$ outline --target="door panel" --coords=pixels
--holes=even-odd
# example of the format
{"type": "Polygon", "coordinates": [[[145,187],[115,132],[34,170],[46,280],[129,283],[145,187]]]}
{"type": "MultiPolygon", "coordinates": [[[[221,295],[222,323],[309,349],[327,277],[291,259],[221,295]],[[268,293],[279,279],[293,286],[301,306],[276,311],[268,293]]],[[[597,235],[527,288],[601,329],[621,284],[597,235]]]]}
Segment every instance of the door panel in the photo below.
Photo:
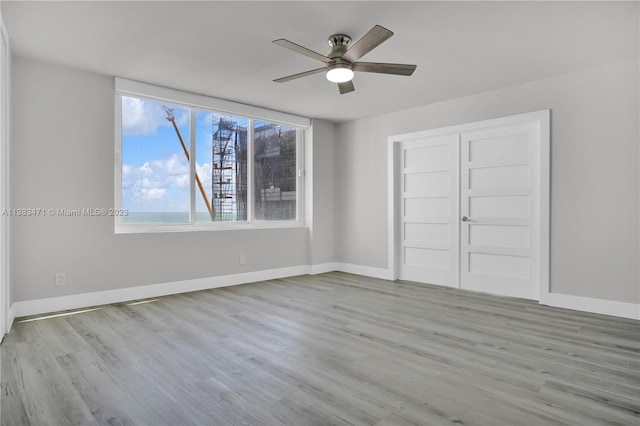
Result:
{"type": "Polygon", "coordinates": [[[450,180],[451,176],[449,171],[443,172],[433,172],[415,173],[405,174],[405,192],[414,194],[415,195],[423,195],[435,197],[449,197],[450,180]]]}
{"type": "Polygon", "coordinates": [[[405,235],[413,236],[412,239],[416,241],[431,241],[448,244],[450,240],[450,224],[434,223],[405,223],[405,235]]]}
{"type": "Polygon", "coordinates": [[[471,189],[506,188],[511,188],[528,187],[530,179],[529,165],[519,165],[517,166],[511,166],[471,169],[469,172],[469,184],[471,189]]]}
{"type": "Polygon", "coordinates": [[[490,196],[485,194],[481,195],[468,195],[468,200],[469,206],[468,211],[468,215],[477,218],[483,217],[484,218],[528,218],[530,210],[529,197],[520,195],[510,195],[490,196]]]}
{"type": "Polygon", "coordinates": [[[469,224],[469,244],[473,246],[496,246],[508,248],[528,248],[530,240],[530,231],[528,226],[483,225],[479,225],[469,224]]]}
{"type": "Polygon", "coordinates": [[[532,237],[537,232],[534,207],[537,203],[531,171],[534,166],[534,152],[537,135],[536,127],[532,124],[521,124],[461,133],[460,183],[460,213],[462,217],[460,232],[460,283],[462,288],[496,294],[533,299],[538,299],[538,287],[531,272],[537,269],[537,260],[531,247],[532,237]]]}
{"type": "Polygon", "coordinates": [[[400,257],[400,279],[457,287],[458,283],[458,200],[458,134],[453,134],[403,142],[401,146],[402,160],[400,167],[401,196],[400,257]]]}
{"type": "Polygon", "coordinates": [[[514,129],[515,131],[505,135],[500,134],[503,129],[499,128],[494,130],[485,130],[483,135],[478,135],[477,139],[475,138],[467,140],[468,146],[467,155],[464,156],[467,160],[475,163],[486,162],[492,162],[499,164],[528,163],[530,157],[529,153],[531,140],[529,134],[524,128],[521,134],[519,129],[514,129]]]}

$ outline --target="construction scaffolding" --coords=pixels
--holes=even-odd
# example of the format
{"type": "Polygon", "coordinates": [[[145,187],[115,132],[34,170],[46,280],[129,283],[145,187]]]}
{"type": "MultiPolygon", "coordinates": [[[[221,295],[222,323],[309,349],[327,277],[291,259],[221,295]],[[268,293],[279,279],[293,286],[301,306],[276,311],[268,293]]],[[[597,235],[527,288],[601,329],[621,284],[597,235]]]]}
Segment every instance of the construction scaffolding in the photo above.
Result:
{"type": "Polygon", "coordinates": [[[270,123],[256,123],[254,130],[254,143],[255,193],[255,214],[257,220],[296,220],[296,185],[297,181],[296,162],[296,128],[270,123]]]}
{"type": "Polygon", "coordinates": [[[247,133],[246,128],[238,126],[234,118],[213,114],[212,119],[212,194],[213,220],[218,221],[241,221],[247,219],[247,133]]]}

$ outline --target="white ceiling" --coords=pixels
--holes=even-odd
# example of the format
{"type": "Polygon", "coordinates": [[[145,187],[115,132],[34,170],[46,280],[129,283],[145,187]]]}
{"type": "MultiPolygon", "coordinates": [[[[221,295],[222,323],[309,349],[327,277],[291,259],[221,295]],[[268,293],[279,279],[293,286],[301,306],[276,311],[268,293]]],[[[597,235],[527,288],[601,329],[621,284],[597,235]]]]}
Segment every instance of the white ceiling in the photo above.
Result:
{"type": "Polygon", "coordinates": [[[125,1],[96,2],[92,1],[58,2],[2,1],[2,11],[14,53],[109,75],[114,75],[296,114],[339,122],[423,105],[638,57],[638,2],[433,2],[411,1],[299,2],[125,1]],[[273,39],[285,38],[324,54],[330,51],[325,39],[333,33],[347,33],[356,41],[375,24],[379,24],[395,32],[394,36],[362,59],[371,62],[413,63],[419,66],[412,77],[358,73],[353,81],[357,91],[343,95],[321,73],[286,83],[274,83],[272,79],[323,66],[318,62],[272,44],[273,39]]]}

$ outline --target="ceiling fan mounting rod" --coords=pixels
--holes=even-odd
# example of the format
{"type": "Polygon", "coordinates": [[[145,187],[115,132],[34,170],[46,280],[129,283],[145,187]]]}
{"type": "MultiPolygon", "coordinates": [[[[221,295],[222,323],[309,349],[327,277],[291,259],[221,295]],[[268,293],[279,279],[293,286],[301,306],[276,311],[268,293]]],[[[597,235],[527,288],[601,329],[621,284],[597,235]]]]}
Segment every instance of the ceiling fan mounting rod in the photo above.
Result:
{"type": "Polygon", "coordinates": [[[328,44],[332,47],[342,45],[348,47],[348,46],[352,40],[350,36],[349,35],[341,34],[333,34],[335,35],[331,35],[328,39],[328,44]]]}
{"type": "Polygon", "coordinates": [[[336,59],[342,57],[347,50],[352,40],[350,36],[343,34],[334,34],[329,37],[327,41],[332,48],[332,52],[327,56],[332,59],[336,59]]]}

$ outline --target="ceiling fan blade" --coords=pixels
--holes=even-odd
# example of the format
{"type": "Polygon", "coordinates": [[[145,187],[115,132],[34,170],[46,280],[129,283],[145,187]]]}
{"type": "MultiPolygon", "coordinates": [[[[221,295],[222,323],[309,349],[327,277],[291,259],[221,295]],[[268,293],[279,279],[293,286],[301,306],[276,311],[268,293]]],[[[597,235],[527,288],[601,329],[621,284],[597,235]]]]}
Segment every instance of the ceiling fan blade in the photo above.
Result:
{"type": "Polygon", "coordinates": [[[292,75],[273,80],[275,82],[281,83],[307,76],[319,73],[327,70],[326,69],[325,66],[321,68],[315,69],[292,75]]]}
{"type": "Polygon", "coordinates": [[[403,64],[383,63],[357,62],[352,65],[354,71],[390,74],[408,76],[412,75],[417,67],[416,65],[403,64]]]}
{"type": "Polygon", "coordinates": [[[309,57],[326,63],[331,63],[332,61],[331,59],[321,54],[306,48],[302,46],[285,39],[279,39],[272,42],[278,45],[309,57]]]}
{"type": "Polygon", "coordinates": [[[379,25],[376,25],[359,40],[349,48],[345,54],[341,58],[353,63],[395,34],[393,32],[379,25]]]}
{"type": "Polygon", "coordinates": [[[345,94],[351,92],[355,90],[352,79],[351,81],[340,83],[338,83],[338,87],[340,92],[340,94],[345,94]]]}

